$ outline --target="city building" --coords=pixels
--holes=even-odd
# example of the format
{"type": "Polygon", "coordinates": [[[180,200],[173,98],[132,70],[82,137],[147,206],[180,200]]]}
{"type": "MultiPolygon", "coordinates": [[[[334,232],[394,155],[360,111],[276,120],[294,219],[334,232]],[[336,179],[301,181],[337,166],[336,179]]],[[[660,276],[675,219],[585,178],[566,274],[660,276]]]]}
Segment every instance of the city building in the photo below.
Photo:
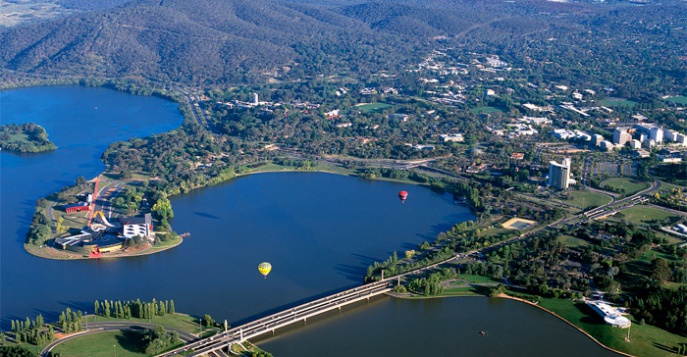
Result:
{"type": "Polygon", "coordinates": [[[631,321],[627,318],[623,316],[621,311],[617,308],[609,305],[601,301],[593,301],[587,300],[586,304],[596,312],[603,318],[606,323],[614,327],[622,328],[622,329],[631,327],[631,321]]]}
{"type": "Polygon", "coordinates": [[[150,213],[146,213],[146,214],[142,216],[126,217],[122,217],[119,219],[122,225],[123,233],[122,231],[123,237],[129,239],[138,236],[149,238],[151,235],[153,227],[152,224],[152,217],[150,213]]]}
{"type": "Polygon", "coordinates": [[[64,205],[63,208],[65,209],[66,213],[73,213],[78,212],[89,211],[90,209],[90,205],[86,202],[79,202],[79,203],[64,205]]]}
{"type": "Polygon", "coordinates": [[[570,176],[570,172],[571,158],[564,158],[563,163],[560,164],[554,161],[550,161],[548,185],[551,187],[558,189],[567,189],[571,182],[570,176]]]}
{"type": "Polygon", "coordinates": [[[441,134],[440,136],[444,142],[462,142],[464,141],[464,137],[463,134],[459,133],[455,133],[457,134],[441,134]]]}
{"type": "Polygon", "coordinates": [[[631,140],[632,140],[632,136],[629,130],[629,128],[625,127],[619,127],[614,130],[613,135],[613,144],[615,144],[621,146],[625,145],[625,144],[631,140]]]}

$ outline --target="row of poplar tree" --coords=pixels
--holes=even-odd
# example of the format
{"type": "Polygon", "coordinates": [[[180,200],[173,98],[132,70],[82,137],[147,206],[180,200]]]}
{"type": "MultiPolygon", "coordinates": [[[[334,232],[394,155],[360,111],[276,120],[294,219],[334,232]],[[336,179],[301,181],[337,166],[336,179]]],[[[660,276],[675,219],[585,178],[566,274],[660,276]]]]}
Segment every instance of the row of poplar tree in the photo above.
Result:
{"type": "Polygon", "coordinates": [[[128,319],[130,318],[149,319],[155,316],[163,316],[168,313],[171,314],[175,313],[175,306],[173,300],[156,301],[156,298],[149,302],[142,302],[139,298],[134,301],[106,300],[101,302],[97,300],[94,303],[94,310],[96,315],[102,316],[128,319]]]}

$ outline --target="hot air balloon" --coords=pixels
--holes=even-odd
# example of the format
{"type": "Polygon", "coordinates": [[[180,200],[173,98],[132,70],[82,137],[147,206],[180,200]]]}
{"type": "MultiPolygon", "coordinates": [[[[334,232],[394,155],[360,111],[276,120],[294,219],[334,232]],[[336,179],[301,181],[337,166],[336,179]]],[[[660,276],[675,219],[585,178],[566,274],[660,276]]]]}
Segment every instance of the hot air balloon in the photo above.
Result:
{"type": "Polygon", "coordinates": [[[271,264],[267,262],[263,262],[258,265],[258,269],[259,271],[265,278],[265,280],[268,274],[269,274],[272,268],[271,264]]]}
{"type": "Polygon", "coordinates": [[[404,190],[399,192],[398,196],[400,199],[402,203],[404,203],[408,196],[408,192],[404,190]]]}

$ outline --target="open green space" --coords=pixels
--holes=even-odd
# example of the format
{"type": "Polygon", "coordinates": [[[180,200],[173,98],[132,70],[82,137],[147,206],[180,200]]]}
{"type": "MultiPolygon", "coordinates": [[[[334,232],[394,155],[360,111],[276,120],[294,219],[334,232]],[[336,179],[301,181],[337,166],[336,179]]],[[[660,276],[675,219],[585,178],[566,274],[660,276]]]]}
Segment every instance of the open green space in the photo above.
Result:
{"type": "Polygon", "coordinates": [[[680,185],[669,183],[661,180],[660,189],[661,192],[666,191],[671,191],[674,189],[680,189],[684,191],[687,188],[685,187],[680,185]]]}
{"type": "MultiPolygon", "coordinates": [[[[94,357],[103,357],[120,356],[122,357],[151,356],[145,353],[143,339],[144,335],[143,330],[122,330],[120,331],[111,331],[93,334],[84,335],[64,342],[54,348],[52,352],[59,353],[61,357],[81,357],[85,356],[94,357]]],[[[181,346],[184,343],[180,341],[175,345],[169,349],[181,346]]]]}
{"type": "Polygon", "coordinates": [[[615,98],[607,98],[609,99],[600,100],[599,102],[602,106],[611,107],[628,107],[632,108],[637,104],[636,102],[625,99],[615,98]]]}
{"type": "Polygon", "coordinates": [[[625,341],[629,330],[616,328],[605,324],[600,316],[582,302],[574,302],[570,300],[542,298],[539,305],[555,313],[574,325],[589,333],[600,342],[609,347],[636,356],[654,357],[665,356],[676,356],[676,354],[666,350],[676,347],[680,343],[685,343],[687,339],[683,337],[650,325],[641,325],[633,319],[630,334],[630,342],[625,341]]]}
{"type": "Polygon", "coordinates": [[[481,107],[477,107],[472,109],[473,113],[478,114],[476,115],[483,114],[503,113],[504,112],[500,109],[495,107],[487,106],[483,106],[481,107]]]}
{"type": "Polygon", "coordinates": [[[496,280],[491,277],[487,276],[474,275],[468,274],[460,274],[457,278],[458,283],[462,281],[469,283],[475,284],[490,283],[498,283],[499,281],[500,280],[496,280]]]}
{"type": "Polygon", "coordinates": [[[98,357],[110,357],[114,355],[122,357],[149,356],[143,350],[141,341],[143,337],[140,331],[125,330],[123,331],[113,331],[87,335],[66,341],[53,349],[54,353],[59,353],[61,357],[79,357],[83,356],[98,357]]]}
{"type": "Polygon", "coordinates": [[[599,193],[588,191],[575,191],[570,193],[570,198],[565,202],[571,205],[585,210],[590,208],[597,207],[610,203],[612,200],[611,196],[599,193]]]}
{"type": "Polygon", "coordinates": [[[665,99],[665,101],[674,102],[672,103],[681,104],[687,104],[687,97],[685,96],[675,96],[665,99]]]}
{"type": "Polygon", "coordinates": [[[557,241],[561,243],[570,247],[588,246],[589,242],[585,241],[585,240],[567,235],[562,235],[557,237],[557,241]]]}
{"type": "Polygon", "coordinates": [[[393,107],[393,105],[381,102],[375,102],[377,103],[373,103],[365,104],[357,106],[358,110],[364,113],[369,113],[380,112],[386,109],[393,107]]]}
{"type": "Polygon", "coordinates": [[[631,195],[650,187],[649,183],[644,182],[635,180],[630,178],[618,177],[620,178],[612,178],[604,180],[600,183],[600,187],[605,189],[609,189],[615,192],[619,192],[627,195],[631,195]]]}
{"type": "Polygon", "coordinates": [[[635,206],[630,208],[629,208],[622,211],[615,216],[615,218],[621,218],[634,223],[642,222],[646,222],[654,220],[663,220],[667,218],[674,217],[674,215],[659,209],[651,207],[639,206],[635,206]]]}

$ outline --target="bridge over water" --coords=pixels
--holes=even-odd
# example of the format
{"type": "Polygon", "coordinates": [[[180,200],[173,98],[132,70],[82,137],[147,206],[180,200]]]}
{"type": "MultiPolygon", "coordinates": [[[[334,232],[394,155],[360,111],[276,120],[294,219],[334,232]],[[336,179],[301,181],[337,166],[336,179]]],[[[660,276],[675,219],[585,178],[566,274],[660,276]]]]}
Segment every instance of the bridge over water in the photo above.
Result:
{"type": "Polygon", "coordinates": [[[391,291],[392,282],[388,280],[368,284],[337,293],[323,298],[294,307],[233,328],[229,330],[201,340],[188,344],[183,347],[165,353],[159,356],[172,356],[193,349],[191,356],[209,355],[233,344],[268,333],[273,333],[278,329],[299,322],[305,322],[307,319],[361,300],[368,300],[372,297],[391,291]]]}
{"type": "Polygon", "coordinates": [[[230,329],[207,338],[201,339],[176,349],[158,355],[158,357],[166,357],[173,356],[191,350],[195,352],[187,355],[194,356],[222,356],[222,349],[249,339],[269,333],[273,333],[278,329],[300,322],[304,322],[308,319],[335,309],[340,309],[344,306],[363,300],[368,300],[372,297],[386,293],[392,290],[393,283],[408,275],[413,275],[436,267],[440,265],[476,252],[476,250],[467,253],[455,255],[437,263],[385,279],[372,283],[367,284],[321,298],[256,320],[230,329]]]}

